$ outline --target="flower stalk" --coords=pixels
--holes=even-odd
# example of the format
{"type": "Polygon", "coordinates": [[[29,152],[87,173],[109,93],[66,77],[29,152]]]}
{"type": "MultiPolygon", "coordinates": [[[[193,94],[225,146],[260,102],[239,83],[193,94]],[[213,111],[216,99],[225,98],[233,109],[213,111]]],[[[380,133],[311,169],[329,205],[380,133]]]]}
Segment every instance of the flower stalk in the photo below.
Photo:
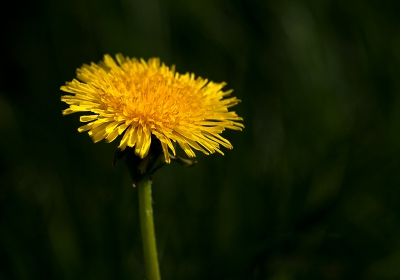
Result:
{"type": "Polygon", "coordinates": [[[152,204],[151,181],[148,175],[144,175],[139,181],[138,184],[139,200],[140,220],[142,236],[144,255],[145,265],[147,280],[161,280],[160,276],[158,260],[157,253],[155,232],[154,228],[153,213],[152,204]]]}

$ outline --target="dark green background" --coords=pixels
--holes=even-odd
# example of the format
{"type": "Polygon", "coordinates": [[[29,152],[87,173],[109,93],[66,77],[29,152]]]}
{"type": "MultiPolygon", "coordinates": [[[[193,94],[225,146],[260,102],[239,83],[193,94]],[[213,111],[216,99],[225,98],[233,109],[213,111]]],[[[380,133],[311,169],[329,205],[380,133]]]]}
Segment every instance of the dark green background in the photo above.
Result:
{"type": "Polygon", "coordinates": [[[400,279],[400,1],[333,1],[279,0],[269,1],[221,0],[183,1],[42,0],[28,2],[8,1],[10,8],[1,8],[0,105],[0,279],[144,279],[141,241],[138,217],[137,194],[122,161],[111,167],[113,152],[118,142],[93,144],[87,133],[78,134],[79,114],[62,117],[61,110],[67,107],[60,99],[60,86],[75,77],[75,69],[85,63],[98,62],[106,52],[114,56],[118,52],[133,57],[160,57],[167,65],[176,64],[178,72],[188,71],[217,82],[226,81],[243,103],[233,108],[244,119],[245,131],[227,131],[222,134],[235,146],[233,150],[224,149],[225,155],[198,155],[199,164],[190,170],[171,164],[155,174],[153,187],[155,219],[161,271],[164,280],[171,279],[400,279]]]}

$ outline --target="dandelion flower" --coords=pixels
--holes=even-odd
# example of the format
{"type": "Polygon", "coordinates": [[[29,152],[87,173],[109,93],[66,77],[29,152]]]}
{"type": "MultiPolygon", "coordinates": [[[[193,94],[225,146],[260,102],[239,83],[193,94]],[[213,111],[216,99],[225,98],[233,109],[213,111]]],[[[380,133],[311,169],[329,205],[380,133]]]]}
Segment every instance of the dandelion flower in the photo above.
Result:
{"type": "Polygon", "coordinates": [[[245,126],[237,121],[243,120],[236,113],[227,110],[241,101],[234,97],[226,98],[233,90],[221,91],[226,83],[215,83],[189,73],[181,74],[175,72],[175,67],[168,67],[157,58],[147,60],[131,58],[118,54],[116,58],[117,62],[109,55],[104,55],[104,60],[97,64],[93,63],[89,65],[85,64],[77,70],[77,78],[61,87],[62,91],[73,94],[61,96],[61,100],[70,106],[63,111],[63,115],[79,112],[88,112],[92,114],[80,116],[80,121],[88,123],[78,128],[79,132],[87,131],[95,143],[104,139],[108,142],[113,142],[119,135],[123,135],[118,147],[122,151],[129,147],[134,148],[135,154],[141,158],[145,157],[149,151],[151,143],[156,138],[160,141],[166,163],[170,162],[170,151],[175,156],[175,145],[176,141],[189,157],[195,157],[194,149],[210,155],[215,152],[223,153],[220,149],[220,145],[232,150],[230,142],[219,135],[226,129],[240,130],[245,126]]]}

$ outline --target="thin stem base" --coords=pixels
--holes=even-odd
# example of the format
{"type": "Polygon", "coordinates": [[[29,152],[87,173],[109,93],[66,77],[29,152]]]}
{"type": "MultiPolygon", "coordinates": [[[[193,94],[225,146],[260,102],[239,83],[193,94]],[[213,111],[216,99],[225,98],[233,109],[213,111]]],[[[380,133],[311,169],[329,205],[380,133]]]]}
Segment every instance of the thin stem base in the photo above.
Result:
{"type": "Polygon", "coordinates": [[[148,176],[144,176],[138,183],[139,201],[140,219],[142,236],[147,280],[161,280],[159,269],[158,259],[157,254],[156,241],[154,227],[153,214],[152,203],[151,182],[148,176]]]}

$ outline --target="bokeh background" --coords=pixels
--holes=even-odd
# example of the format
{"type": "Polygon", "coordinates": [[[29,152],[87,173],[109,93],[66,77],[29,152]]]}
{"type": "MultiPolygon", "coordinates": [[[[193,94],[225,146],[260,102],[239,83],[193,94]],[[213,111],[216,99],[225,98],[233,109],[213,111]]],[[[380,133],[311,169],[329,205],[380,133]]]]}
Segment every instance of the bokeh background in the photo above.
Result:
{"type": "Polygon", "coordinates": [[[8,1],[9,9],[1,8],[0,110],[0,279],[145,279],[138,215],[137,195],[123,161],[111,166],[115,144],[93,143],[88,134],[78,134],[79,114],[63,117],[60,86],[74,78],[76,69],[84,63],[97,62],[107,53],[113,55],[119,52],[132,57],[160,57],[167,65],[176,64],[178,73],[188,71],[217,82],[225,81],[242,103],[233,108],[244,119],[245,131],[227,131],[223,134],[234,146],[233,150],[224,150],[226,156],[197,154],[199,163],[188,170],[172,163],[155,174],[153,188],[155,219],[162,279],[400,279],[400,2],[395,0],[315,1],[297,0],[249,1],[119,0],[40,0],[28,2],[8,1]]]}

